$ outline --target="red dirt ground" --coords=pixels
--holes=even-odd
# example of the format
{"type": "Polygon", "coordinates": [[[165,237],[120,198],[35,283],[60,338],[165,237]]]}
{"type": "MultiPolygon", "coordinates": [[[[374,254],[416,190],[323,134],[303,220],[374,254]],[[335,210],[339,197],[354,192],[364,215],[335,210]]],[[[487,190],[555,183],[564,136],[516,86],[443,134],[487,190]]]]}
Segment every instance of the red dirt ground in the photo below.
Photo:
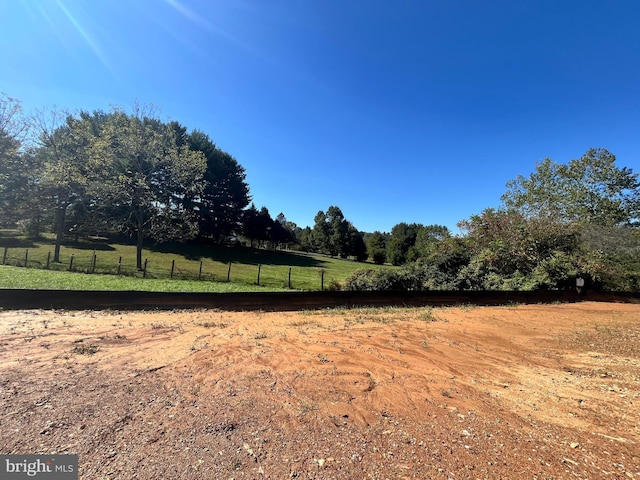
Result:
{"type": "Polygon", "coordinates": [[[570,479],[640,479],[640,305],[587,303],[496,307],[328,310],[296,313],[241,313],[207,310],[163,312],[0,311],[0,454],[78,453],[81,479],[428,479],[570,479]]]}

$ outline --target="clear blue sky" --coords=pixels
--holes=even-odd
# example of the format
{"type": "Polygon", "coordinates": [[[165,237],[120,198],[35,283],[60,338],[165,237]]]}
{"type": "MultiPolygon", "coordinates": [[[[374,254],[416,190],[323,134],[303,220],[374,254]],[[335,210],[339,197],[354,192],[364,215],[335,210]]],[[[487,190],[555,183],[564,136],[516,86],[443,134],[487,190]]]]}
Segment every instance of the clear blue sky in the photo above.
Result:
{"type": "Polygon", "coordinates": [[[163,116],[207,132],[219,147],[233,155],[245,168],[255,205],[268,207],[273,217],[281,211],[300,226],[312,225],[316,212],[337,204],[358,229],[388,231],[399,221],[447,225],[457,233],[456,223],[487,208],[498,206],[508,180],[533,171],[536,163],[547,156],[561,163],[582,155],[589,147],[604,147],[616,154],[619,164],[640,172],[640,3],[636,0],[484,0],[417,0],[0,0],[0,91],[21,100],[27,111],[43,107],[109,109],[110,105],[130,106],[136,101],[157,104],[163,116]]]}

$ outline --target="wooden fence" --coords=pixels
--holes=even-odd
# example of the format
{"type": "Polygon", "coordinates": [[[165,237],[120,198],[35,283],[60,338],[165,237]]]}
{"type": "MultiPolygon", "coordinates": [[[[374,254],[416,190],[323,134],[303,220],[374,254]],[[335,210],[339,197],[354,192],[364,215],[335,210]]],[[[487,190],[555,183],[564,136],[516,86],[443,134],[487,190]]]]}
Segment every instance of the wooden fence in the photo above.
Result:
{"type": "Polygon", "coordinates": [[[302,270],[310,267],[275,266],[258,264],[252,265],[231,262],[227,263],[218,262],[207,271],[203,266],[205,262],[187,261],[181,262],[173,260],[164,264],[150,262],[145,258],[140,270],[128,259],[110,257],[106,260],[95,251],[88,251],[85,255],[71,254],[60,262],[53,262],[51,251],[44,256],[31,255],[29,249],[0,247],[1,265],[91,274],[102,274],[153,279],[187,280],[229,282],[302,290],[324,290],[332,279],[325,278],[325,269],[317,268],[317,273],[310,283],[308,274],[301,274],[302,270]]]}
{"type": "Polygon", "coordinates": [[[610,302],[640,303],[640,293],[612,292],[584,292],[553,290],[495,292],[473,291],[391,292],[318,291],[312,292],[217,293],[169,293],[126,291],[79,291],[0,289],[0,309],[88,309],[97,310],[106,309],[129,310],[164,309],[216,309],[236,311],[262,310],[267,311],[284,311],[338,307],[381,306],[439,306],[462,305],[496,305],[591,301],[610,302]]]}

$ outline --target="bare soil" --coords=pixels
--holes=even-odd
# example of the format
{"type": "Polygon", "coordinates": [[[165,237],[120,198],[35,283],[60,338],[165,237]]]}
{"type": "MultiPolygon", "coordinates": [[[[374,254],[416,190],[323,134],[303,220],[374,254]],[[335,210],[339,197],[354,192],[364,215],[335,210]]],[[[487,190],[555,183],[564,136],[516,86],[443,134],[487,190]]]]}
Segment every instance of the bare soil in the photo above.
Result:
{"type": "Polygon", "coordinates": [[[78,453],[81,479],[467,479],[640,479],[640,304],[587,303],[494,307],[329,310],[294,313],[241,313],[209,310],[162,312],[0,311],[0,454],[78,453]]]}

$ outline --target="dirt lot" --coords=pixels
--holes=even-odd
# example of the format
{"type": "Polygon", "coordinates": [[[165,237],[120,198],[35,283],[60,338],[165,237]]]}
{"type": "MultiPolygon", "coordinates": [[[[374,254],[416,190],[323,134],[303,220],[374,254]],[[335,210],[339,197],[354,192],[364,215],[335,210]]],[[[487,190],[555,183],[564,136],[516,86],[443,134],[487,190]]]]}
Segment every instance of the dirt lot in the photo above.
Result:
{"type": "Polygon", "coordinates": [[[237,313],[207,310],[166,312],[0,311],[0,453],[78,453],[81,479],[263,479],[308,478],[341,479],[465,478],[570,479],[640,479],[640,305],[585,303],[578,304],[424,309],[363,309],[292,313],[237,313]]]}

